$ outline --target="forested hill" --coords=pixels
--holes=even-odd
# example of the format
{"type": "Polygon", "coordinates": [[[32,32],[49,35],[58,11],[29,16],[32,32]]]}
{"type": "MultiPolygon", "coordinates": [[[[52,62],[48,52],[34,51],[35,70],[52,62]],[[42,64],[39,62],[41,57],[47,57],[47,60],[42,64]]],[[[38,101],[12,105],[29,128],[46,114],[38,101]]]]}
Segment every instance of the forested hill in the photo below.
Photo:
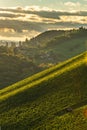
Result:
{"type": "Polygon", "coordinates": [[[33,59],[35,59],[34,60],[36,64],[46,68],[50,66],[50,65],[54,65],[60,62],[64,61],[68,59],[85,51],[86,51],[87,45],[87,29],[86,29],[82,27],[78,29],[77,29],[62,31],[64,30],[59,30],[55,31],[55,30],[48,31],[41,34],[30,40],[27,39],[23,44],[23,45],[27,45],[27,47],[25,47],[25,50],[22,46],[22,50],[20,47],[21,53],[22,53],[33,59]]]}

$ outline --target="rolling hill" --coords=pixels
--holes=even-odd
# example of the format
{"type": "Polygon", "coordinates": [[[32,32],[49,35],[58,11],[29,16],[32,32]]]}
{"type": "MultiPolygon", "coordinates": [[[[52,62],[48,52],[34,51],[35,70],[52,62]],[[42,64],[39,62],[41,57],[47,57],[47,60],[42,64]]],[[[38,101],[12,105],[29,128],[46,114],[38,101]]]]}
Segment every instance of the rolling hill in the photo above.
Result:
{"type": "Polygon", "coordinates": [[[78,28],[80,29],[66,30],[67,31],[61,30],[53,30],[45,32],[28,41],[25,41],[25,43],[23,45],[27,44],[27,47],[22,47],[22,50],[20,47],[19,50],[21,50],[21,53],[30,58],[33,59],[37,66],[38,65],[44,67],[42,68],[47,68],[51,65],[50,64],[54,65],[63,61],[68,60],[68,59],[80,54],[81,53],[85,51],[86,51],[87,45],[87,29],[83,28],[78,28]]]}
{"type": "Polygon", "coordinates": [[[87,74],[87,61],[86,56],[87,56],[86,52],[83,53],[75,57],[57,65],[28,78],[21,81],[13,85],[0,90],[0,125],[2,129],[3,130],[54,130],[73,130],[71,129],[78,130],[82,130],[82,129],[86,130],[87,126],[87,74]]]}
{"type": "Polygon", "coordinates": [[[46,31],[40,34],[35,37],[30,39],[28,42],[28,44],[39,45],[37,44],[41,45],[42,43],[42,47],[44,43],[49,41],[56,37],[56,36],[60,36],[64,34],[66,32],[63,30],[48,30],[50,31],[46,31]]]}

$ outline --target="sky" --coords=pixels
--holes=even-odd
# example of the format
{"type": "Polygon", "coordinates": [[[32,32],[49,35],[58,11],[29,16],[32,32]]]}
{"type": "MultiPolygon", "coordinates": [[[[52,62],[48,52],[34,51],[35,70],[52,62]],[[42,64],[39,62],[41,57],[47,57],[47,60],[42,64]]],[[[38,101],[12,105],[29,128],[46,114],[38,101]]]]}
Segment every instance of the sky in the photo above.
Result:
{"type": "Polygon", "coordinates": [[[79,9],[86,9],[87,5],[86,7],[87,1],[87,0],[0,0],[0,7],[7,7],[22,6],[23,7],[28,6],[32,6],[36,5],[42,7],[47,7],[60,10],[62,9],[65,10],[67,9],[67,5],[70,5],[71,3],[71,7],[72,5],[75,10],[75,5],[79,6],[79,9]]]}
{"type": "Polygon", "coordinates": [[[35,36],[45,31],[55,29],[68,29],[77,28],[81,26],[87,27],[87,0],[0,0],[0,40],[14,40],[18,41],[23,40],[26,38],[30,38],[35,36]]]}

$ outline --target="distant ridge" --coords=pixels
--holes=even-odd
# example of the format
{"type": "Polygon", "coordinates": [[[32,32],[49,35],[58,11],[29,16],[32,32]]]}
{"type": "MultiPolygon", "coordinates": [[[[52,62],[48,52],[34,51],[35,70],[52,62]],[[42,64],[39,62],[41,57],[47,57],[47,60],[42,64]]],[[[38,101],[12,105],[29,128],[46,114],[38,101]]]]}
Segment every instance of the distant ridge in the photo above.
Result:
{"type": "Polygon", "coordinates": [[[44,42],[48,42],[49,41],[57,36],[59,36],[65,33],[65,31],[63,30],[48,30],[50,31],[46,31],[40,34],[35,37],[30,39],[29,44],[43,44],[44,42]]]}

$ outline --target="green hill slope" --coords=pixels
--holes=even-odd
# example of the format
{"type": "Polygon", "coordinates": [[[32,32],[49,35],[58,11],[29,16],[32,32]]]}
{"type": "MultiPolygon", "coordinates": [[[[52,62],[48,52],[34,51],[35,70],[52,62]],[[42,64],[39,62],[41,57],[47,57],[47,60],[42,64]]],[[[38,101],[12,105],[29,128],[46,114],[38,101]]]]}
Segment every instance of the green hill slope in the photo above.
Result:
{"type": "Polygon", "coordinates": [[[19,130],[55,130],[73,130],[71,129],[78,130],[85,129],[87,125],[86,109],[87,99],[87,82],[86,77],[87,79],[87,72],[86,74],[87,69],[86,58],[86,53],[83,53],[61,64],[55,66],[51,68],[37,74],[31,77],[10,86],[1,90],[0,91],[0,124],[3,130],[12,130],[10,129],[19,130]],[[68,107],[72,108],[72,112],[68,113],[66,108],[70,108],[68,107]]]}
{"type": "MultiPolygon", "coordinates": [[[[3,53],[1,54],[0,55],[0,89],[1,89],[7,86],[17,82],[25,78],[38,72],[39,71],[41,71],[41,68],[37,66],[32,62],[28,60],[25,58],[14,55],[9,55],[6,53],[7,54],[3,53]]],[[[0,48],[0,52],[2,50],[1,46],[0,48]]]]}
{"type": "Polygon", "coordinates": [[[73,57],[80,54],[81,53],[85,51],[86,51],[87,35],[87,29],[83,28],[80,28],[76,30],[68,30],[64,31],[64,30],[59,31],[61,30],[55,31],[57,30],[53,30],[46,32],[45,32],[37,36],[29,41],[25,41],[25,44],[22,45],[28,44],[26,45],[28,46],[24,49],[19,48],[19,49],[21,52],[21,53],[30,58],[33,59],[36,64],[44,68],[47,68],[51,65],[49,64],[54,65],[61,62],[73,57]]]}

